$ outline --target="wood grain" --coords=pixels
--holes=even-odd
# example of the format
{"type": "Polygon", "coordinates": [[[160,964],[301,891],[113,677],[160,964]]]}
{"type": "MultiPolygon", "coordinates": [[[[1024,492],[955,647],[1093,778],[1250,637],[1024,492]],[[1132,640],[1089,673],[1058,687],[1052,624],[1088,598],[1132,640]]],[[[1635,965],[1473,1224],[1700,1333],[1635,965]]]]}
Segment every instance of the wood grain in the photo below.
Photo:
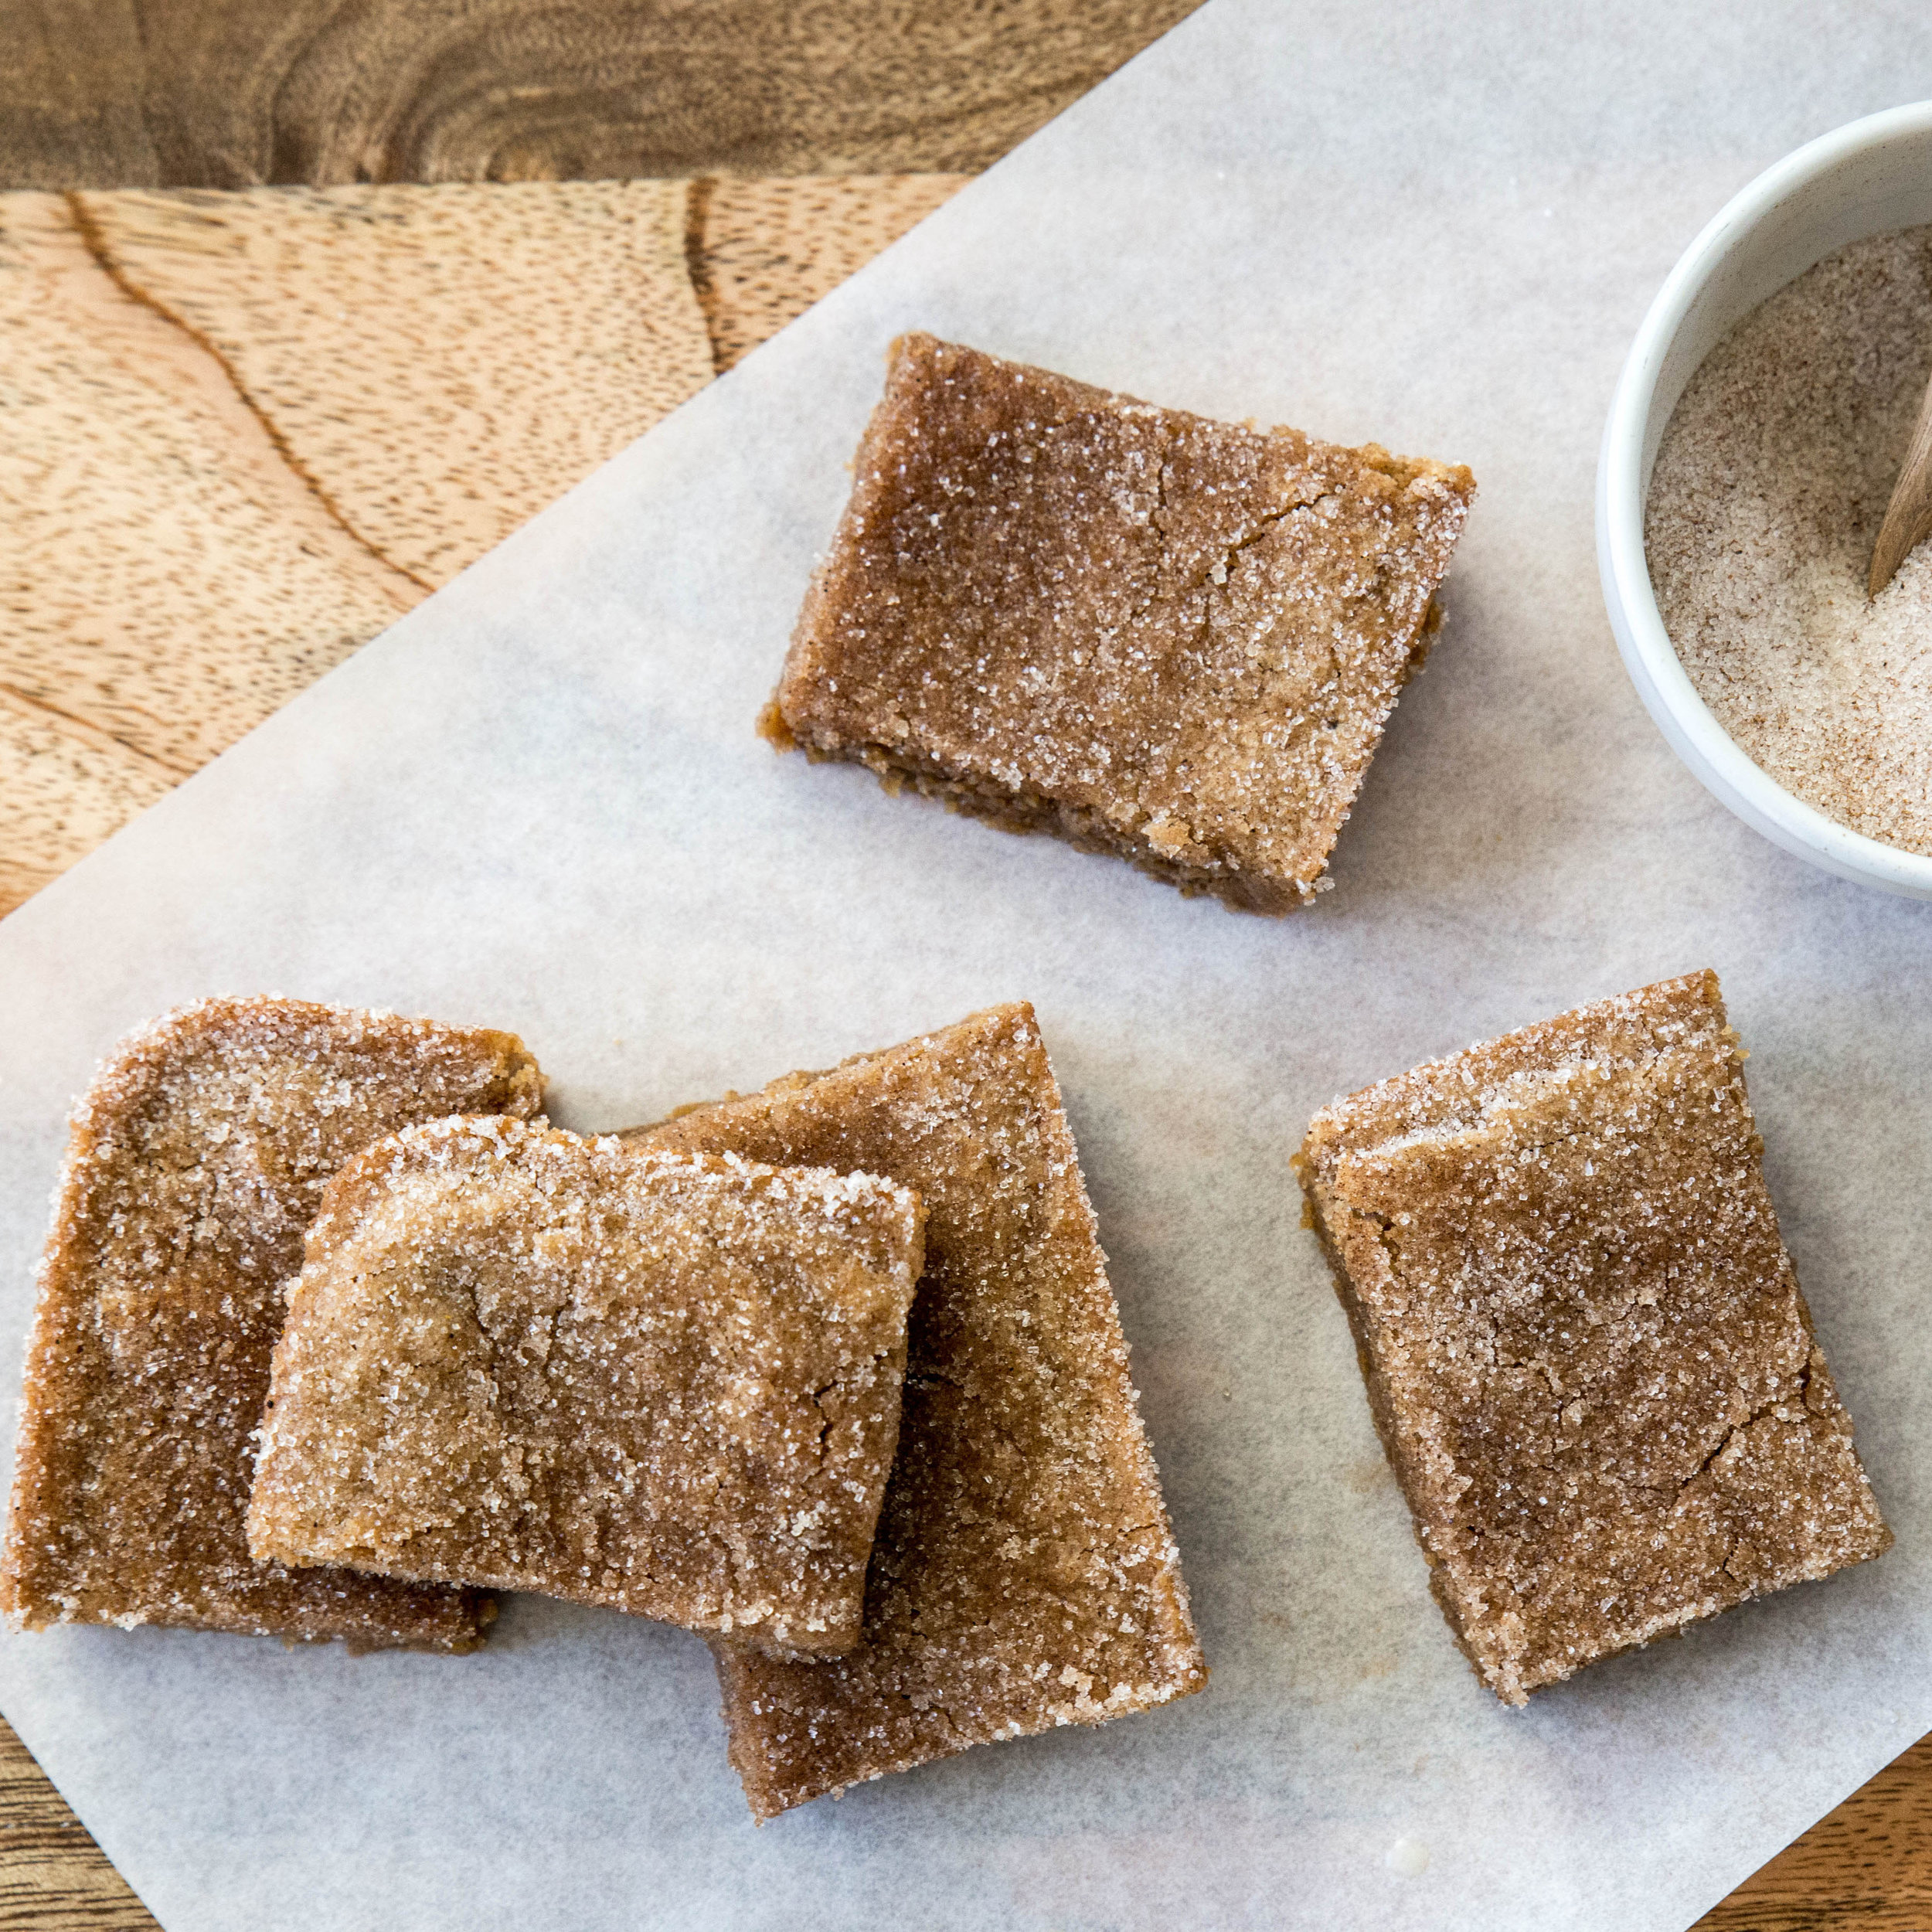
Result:
{"type": "Polygon", "coordinates": [[[543,180],[675,175],[975,171],[985,166],[1189,12],[1196,0],[441,0],[432,7],[403,0],[11,0],[0,12],[0,186],[47,189],[543,180]]]}
{"type": "Polygon", "coordinates": [[[142,97],[145,63],[134,0],[8,0],[0,9],[0,188],[49,188],[158,183],[160,164],[148,130],[142,97]]]}
{"type": "Polygon", "coordinates": [[[702,179],[692,184],[689,264],[719,370],[729,367],[842,281],[957,190],[968,177],[957,173],[751,180],[702,179]]]}
{"type": "Polygon", "coordinates": [[[0,1721],[0,1928],[24,1932],[157,1932],[155,1921],[68,1808],[9,1726],[0,1721]]]}
{"type": "Polygon", "coordinates": [[[685,267],[685,184],[646,180],[477,189],[361,188],[212,194],[123,193],[76,196],[102,260],[214,360],[277,442],[284,461],[345,533],[420,593],[440,586],[695,392],[713,372],[703,321],[685,267]]]}
{"type": "Polygon", "coordinates": [[[1699,1921],[1692,1932],[1923,1932],[1932,1925],[1932,1736],[1913,1746],[1760,1870],[1723,1903],[1699,1921]]]}
{"type": "Polygon", "coordinates": [[[0,679],[9,706],[0,743],[2,888],[17,894],[72,860],[397,615],[421,594],[321,513],[216,359],[103,270],[70,202],[53,196],[13,196],[0,206],[0,519],[6,530],[0,679]]]}

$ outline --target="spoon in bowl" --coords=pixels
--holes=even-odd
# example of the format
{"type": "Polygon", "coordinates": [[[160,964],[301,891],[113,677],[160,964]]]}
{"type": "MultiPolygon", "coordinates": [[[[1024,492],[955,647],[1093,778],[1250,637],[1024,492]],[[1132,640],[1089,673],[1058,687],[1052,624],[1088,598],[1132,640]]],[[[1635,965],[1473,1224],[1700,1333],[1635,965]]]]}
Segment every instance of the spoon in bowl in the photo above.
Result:
{"type": "Polygon", "coordinates": [[[1870,568],[1868,592],[1873,597],[1886,587],[1900,565],[1918,543],[1932,532],[1932,383],[1928,384],[1910,442],[1876,543],[1870,568]]]}

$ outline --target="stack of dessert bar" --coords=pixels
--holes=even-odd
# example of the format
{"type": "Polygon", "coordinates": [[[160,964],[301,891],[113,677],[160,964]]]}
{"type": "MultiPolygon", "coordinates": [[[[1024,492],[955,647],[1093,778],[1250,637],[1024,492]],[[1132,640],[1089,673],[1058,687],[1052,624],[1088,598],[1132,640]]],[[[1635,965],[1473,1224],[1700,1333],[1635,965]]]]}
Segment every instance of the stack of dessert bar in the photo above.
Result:
{"type": "Polygon", "coordinates": [[[1117,1717],[1199,1689],[1206,1679],[1075,1150],[1031,1009],[1003,1007],[895,1048],[624,1135],[586,1139],[543,1124],[538,1067],[514,1037],[284,1001],[206,1002],[134,1036],[106,1064],[77,1114],[42,1279],[4,1574],[5,1604],[28,1622],[148,1623],[460,1651],[480,1642],[496,1589],[529,1590],[672,1621],[706,1633],[716,1650],[733,1759],[757,1817],[982,1742],[1117,1717]]]}

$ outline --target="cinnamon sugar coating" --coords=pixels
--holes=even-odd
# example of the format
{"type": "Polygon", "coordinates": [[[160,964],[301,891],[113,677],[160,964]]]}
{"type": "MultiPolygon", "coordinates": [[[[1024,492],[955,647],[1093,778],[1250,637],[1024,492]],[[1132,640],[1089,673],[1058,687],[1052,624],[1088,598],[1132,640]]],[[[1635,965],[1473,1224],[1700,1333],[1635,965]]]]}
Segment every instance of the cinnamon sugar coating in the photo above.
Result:
{"type": "Polygon", "coordinates": [[[1278,914],[1311,898],[1403,684],[1421,664],[1434,626],[1430,607],[1475,493],[1468,470],[1328,444],[1287,428],[1264,432],[1155,406],[919,334],[894,343],[883,396],[859,446],[852,500],[804,606],[766,731],[816,756],[864,762],[894,790],[903,784],[1013,831],[1050,831],[1085,849],[1114,853],[1189,894],[1213,893],[1234,907],[1278,914]]]}
{"type": "Polygon", "coordinates": [[[533,1114],[543,1086],[536,1062],[514,1036],[285,999],[209,1000],[175,1012],[124,1042],[104,1064],[73,1117],[31,1342],[0,1602],[33,1628],[60,1622],[179,1624],[303,1640],[345,1638],[358,1648],[401,1645],[458,1651],[474,1647],[494,1607],[473,1592],[410,1587],[335,1569],[292,1572],[250,1558],[243,1523],[272,1351],[284,1317],[284,1284],[301,1265],[302,1237],[325,1184],[342,1164],[398,1128],[461,1110],[533,1114]]]}
{"type": "Polygon", "coordinates": [[[774,1169],[737,1160],[641,1150],[503,1121],[444,1121],[383,1142],[342,1172],[324,1196],[277,1349],[249,1523],[251,1549],[290,1563],[331,1562],[396,1577],[530,1590],[710,1630],[745,1630],[786,1651],[840,1651],[856,1640],[874,1528],[897,1438],[908,1309],[921,1270],[923,1210],[911,1190],[867,1175],[774,1169]]]}
{"type": "Polygon", "coordinates": [[[640,1132],[648,1144],[886,1172],[918,1189],[927,1207],[926,1274],[913,1315],[900,1447],[872,1553],[862,1645],[835,1661],[777,1662],[735,1642],[715,1642],[733,1761],[760,1821],[821,1794],[987,1742],[1138,1711],[1203,1688],[1206,1677],[1077,1155],[1030,1007],[1016,1004],[821,1073],[798,1073],[640,1132]]]}
{"type": "Polygon", "coordinates": [[[1482,1681],[1511,1704],[1584,1665],[1753,1597],[1878,1555],[1890,1546],[1765,1189],[1739,1051],[1714,975],[1703,972],[1596,1004],[1381,1083],[1321,1112],[1296,1163],[1355,1334],[1376,1423],[1410,1506],[1438,1602],[1482,1681]]]}

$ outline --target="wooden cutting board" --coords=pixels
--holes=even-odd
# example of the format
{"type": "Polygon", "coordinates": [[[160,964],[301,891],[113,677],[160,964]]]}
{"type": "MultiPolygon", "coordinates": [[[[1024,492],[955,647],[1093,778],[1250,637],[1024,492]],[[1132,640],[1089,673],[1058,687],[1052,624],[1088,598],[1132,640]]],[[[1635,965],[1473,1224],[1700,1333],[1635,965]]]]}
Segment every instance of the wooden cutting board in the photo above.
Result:
{"type": "MultiPolygon", "coordinates": [[[[26,0],[0,22],[0,519],[11,568],[0,654],[0,913],[13,906],[825,292],[1009,147],[1185,12],[1192,0],[1051,0],[911,15],[881,0],[516,6],[515,0],[454,0],[430,30],[399,0],[145,0],[138,30],[131,0],[26,0]]],[[[1900,1932],[1932,1926],[1932,1739],[1915,1747],[1701,1922],[1699,1932],[1900,1932]]],[[[153,1924],[5,1726],[0,1725],[0,1925],[59,1932],[153,1924]]]]}

